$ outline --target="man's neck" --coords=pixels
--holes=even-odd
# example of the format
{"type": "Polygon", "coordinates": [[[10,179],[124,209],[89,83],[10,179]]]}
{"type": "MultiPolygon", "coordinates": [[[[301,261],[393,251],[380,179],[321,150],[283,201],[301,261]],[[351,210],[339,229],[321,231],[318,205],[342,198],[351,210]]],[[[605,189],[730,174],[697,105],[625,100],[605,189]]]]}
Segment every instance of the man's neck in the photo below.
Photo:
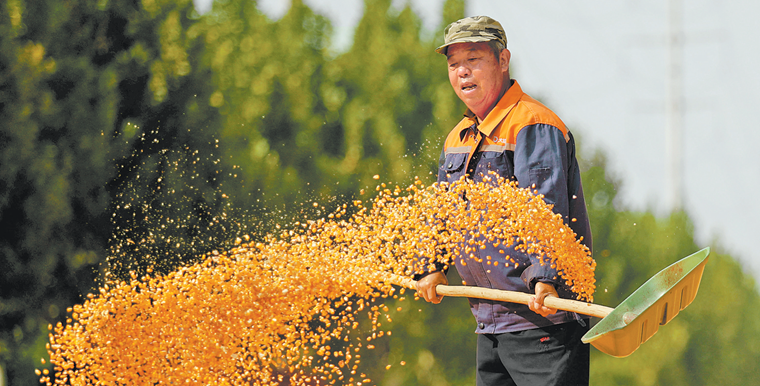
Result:
{"type": "Polygon", "coordinates": [[[479,125],[483,121],[504,96],[511,86],[513,81],[509,77],[509,76],[505,74],[505,80],[501,91],[498,97],[491,107],[485,111],[482,117],[477,114],[474,114],[479,125]]]}

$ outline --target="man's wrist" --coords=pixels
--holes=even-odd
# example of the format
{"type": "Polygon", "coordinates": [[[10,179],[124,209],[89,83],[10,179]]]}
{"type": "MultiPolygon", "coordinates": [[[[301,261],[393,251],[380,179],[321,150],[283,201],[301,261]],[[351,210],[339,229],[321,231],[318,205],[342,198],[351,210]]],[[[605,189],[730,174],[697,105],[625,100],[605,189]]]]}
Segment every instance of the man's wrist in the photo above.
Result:
{"type": "Polygon", "coordinates": [[[531,290],[535,290],[535,288],[538,283],[542,283],[551,285],[556,288],[556,281],[548,278],[539,277],[541,278],[535,278],[531,280],[529,289],[530,288],[531,290]]]}

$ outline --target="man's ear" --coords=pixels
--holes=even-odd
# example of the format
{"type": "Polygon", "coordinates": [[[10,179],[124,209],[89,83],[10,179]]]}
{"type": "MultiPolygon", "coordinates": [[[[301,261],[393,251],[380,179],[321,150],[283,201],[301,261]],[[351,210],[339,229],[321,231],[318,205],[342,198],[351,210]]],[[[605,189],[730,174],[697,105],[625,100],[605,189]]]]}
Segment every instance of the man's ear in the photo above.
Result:
{"type": "Polygon", "coordinates": [[[499,58],[500,66],[503,72],[504,71],[508,71],[511,57],[511,53],[508,49],[504,48],[500,53],[499,58]]]}

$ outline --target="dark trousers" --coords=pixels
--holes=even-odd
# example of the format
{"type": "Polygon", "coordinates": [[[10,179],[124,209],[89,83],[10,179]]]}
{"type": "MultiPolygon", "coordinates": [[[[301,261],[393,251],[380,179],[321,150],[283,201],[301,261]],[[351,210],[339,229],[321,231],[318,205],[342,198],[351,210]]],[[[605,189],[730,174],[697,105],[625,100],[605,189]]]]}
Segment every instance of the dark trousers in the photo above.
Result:
{"type": "Polygon", "coordinates": [[[581,338],[588,330],[588,320],[584,320],[585,326],[578,322],[571,322],[542,328],[499,334],[478,334],[476,386],[574,386],[578,385],[589,386],[589,360],[590,350],[589,345],[581,343],[581,338]]]}

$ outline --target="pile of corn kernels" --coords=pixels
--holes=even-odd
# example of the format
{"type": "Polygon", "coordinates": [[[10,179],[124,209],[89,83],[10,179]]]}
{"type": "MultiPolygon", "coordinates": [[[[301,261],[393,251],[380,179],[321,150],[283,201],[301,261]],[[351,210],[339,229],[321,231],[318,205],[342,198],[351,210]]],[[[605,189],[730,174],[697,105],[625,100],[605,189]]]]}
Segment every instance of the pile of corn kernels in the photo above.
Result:
{"type": "Polygon", "coordinates": [[[295,223],[290,229],[259,242],[239,237],[230,251],[208,253],[201,262],[163,276],[152,274],[102,286],[99,293],[87,295],[88,300],[69,309],[70,319],[51,328],[48,349],[54,372],[41,374],[41,384],[103,385],[212,384],[249,385],[361,385],[373,382],[360,372],[361,351],[374,348],[372,340],[392,334],[383,323],[391,323],[388,307],[382,304],[387,297],[403,298],[404,289],[398,290],[386,282],[388,273],[409,276],[422,268],[418,262],[420,256],[435,256],[447,265],[454,259],[469,259],[454,252],[469,234],[492,244],[510,240],[520,249],[543,257],[543,264],[553,264],[580,299],[593,300],[595,264],[587,248],[539,196],[495,176],[489,182],[477,184],[464,180],[443,188],[436,184],[426,187],[418,180],[406,189],[379,184],[377,196],[368,208],[360,200],[344,205],[325,218],[295,223]],[[462,196],[466,194],[468,205],[463,205],[462,196]]]}

